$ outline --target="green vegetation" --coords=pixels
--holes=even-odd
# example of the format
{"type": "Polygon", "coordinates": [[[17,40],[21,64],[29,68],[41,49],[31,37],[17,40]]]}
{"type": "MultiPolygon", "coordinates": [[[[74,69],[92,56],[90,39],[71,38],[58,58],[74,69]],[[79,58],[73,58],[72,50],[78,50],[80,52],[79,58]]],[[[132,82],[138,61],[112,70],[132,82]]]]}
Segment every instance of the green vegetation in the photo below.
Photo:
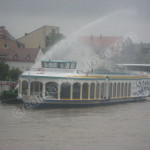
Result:
{"type": "Polygon", "coordinates": [[[14,81],[18,80],[20,74],[23,73],[18,69],[20,68],[14,68],[10,69],[9,66],[9,65],[2,61],[0,61],[0,80],[6,80],[4,81],[9,80],[14,81]]]}
{"type": "Polygon", "coordinates": [[[8,64],[4,63],[6,62],[0,61],[0,80],[8,80],[9,68],[8,64]]]}
{"type": "Polygon", "coordinates": [[[44,53],[47,51],[53,46],[60,41],[66,37],[62,34],[60,33],[56,34],[52,33],[50,35],[46,37],[46,48],[44,49],[43,50],[44,53]]]}
{"type": "Polygon", "coordinates": [[[13,68],[9,70],[9,80],[10,78],[13,82],[14,81],[18,80],[20,74],[23,73],[18,69],[20,68],[13,68]]]}
{"type": "Polygon", "coordinates": [[[3,91],[0,95],[0,100],[3,102],[9,103],[10,101],[10,103],[15,102],[13,103],[18,102],[19,102],[17,99],[18,93],[17,95],[17,91],[3,91]]]}

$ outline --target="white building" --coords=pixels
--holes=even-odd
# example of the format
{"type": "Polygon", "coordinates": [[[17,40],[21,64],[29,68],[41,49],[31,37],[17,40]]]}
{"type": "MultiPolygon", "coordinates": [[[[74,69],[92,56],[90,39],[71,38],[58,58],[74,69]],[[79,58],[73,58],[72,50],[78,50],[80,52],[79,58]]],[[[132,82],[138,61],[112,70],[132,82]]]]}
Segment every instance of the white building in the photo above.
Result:
{"type": "Polygon", "coordinates": [[[9,49],[0,49],[0,60],[2,60],[6,62],[10,67],[10,68],[15,67],[13,68],[18,68],[22,71],[24,71],[28,70],[37,62],[38,62],[43,55],[42,50],[39,48],[13,48],[9,49]]]}

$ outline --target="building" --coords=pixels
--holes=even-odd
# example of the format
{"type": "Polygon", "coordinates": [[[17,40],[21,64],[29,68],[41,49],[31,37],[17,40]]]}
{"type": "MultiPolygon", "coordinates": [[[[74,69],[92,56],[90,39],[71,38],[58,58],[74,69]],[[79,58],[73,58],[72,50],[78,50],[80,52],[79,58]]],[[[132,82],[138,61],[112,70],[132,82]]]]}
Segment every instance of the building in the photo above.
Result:
{"type": "Polygon", "coordinates": [[[25,46],[23,45],[25,44],[21,43],[14,38],[5,28],[5,26],[0,26],[0,49],[4,48],[2,49],[16,48],[22,48],[25,46]]]}
{"type": "Polygon", "coordinates": [[[18,39],[18,41],[23,43],[25,44],[25,48],[36,48],[41,47],[43,50],[47,45],[48,47],[48,44],[50,40],[49,38],[50,34],[58,34],[59,32],[59,27],[53,26],[46,26],[46,25],[30,33],[25,33],[25,36],[22,37],[18,39]]]}
{"type": "Polygon", "coordinates": [[[15,67],[13,68],[18,68],[22,71],[24,71],[28,70],[37,62],[38,62],[43,55],[42,50],[39,48],[13,48],[9,49],[0,49],[0,59],[1,61],[5,61],[10,67],[10,68],[15,67]]]}
{"type": "Polygon", "coordinates": [[[133,43],[131,38],[130,37],[112,36],[101,36],[103,35],[98,36],[94,36],[90,35],[92,36],[86,36],[80,37],[80,41],[93,50],[104,64],[103,66],[108,69],[111,70],[113,69],[114,64],[127,63],[136,63],[136,56],[137,52],[135,44],[133,43]]]}
{"type": "Polygon", "coordinates": [[[116,44],[118,44],[124,40],[123,37],[115,36],[105,36],[99,35],[101,36],[96,36],[90,35],[92,36],[86,36],[80,37],[80,40],[85,44],[92,47],[95,52],[103,51],[108,49],[112,49],[118,45],[116,44]]]}

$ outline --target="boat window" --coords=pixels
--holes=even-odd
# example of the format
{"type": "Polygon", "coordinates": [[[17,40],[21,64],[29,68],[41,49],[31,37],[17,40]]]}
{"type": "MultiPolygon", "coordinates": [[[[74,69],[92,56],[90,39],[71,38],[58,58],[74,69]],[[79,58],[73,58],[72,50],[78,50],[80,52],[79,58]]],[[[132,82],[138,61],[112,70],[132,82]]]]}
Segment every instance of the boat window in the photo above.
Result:
{"type": "Polygon", "coordinates": [[[70,67],[70,63],[66,63],[65,69],[69,69],[70,67]]]}
{"type": "Polygon", "coordinates": [[[30,93],[32,95],[42,95],[43,84],[41,82],[37,81],[33,81],[31,84],[30,93]]]}
{"type": "Polygon", "coordinates": [[[48,68],[48,63],[46,61],[44,64],[45,69],[46,68],[48,68]]]}
{"type": "Polygon", "coordinates": [[[101,83],[101,88],[100,88],[101,90],[100,95],[101,93],[100,97],[103,98],[104,98],[104,83],[101,83]]]}
{"type": "Polygon", "coordinates": [[[110,83],[109,86],[109,98],[113,97],[112,96],[112,83],[110,83]]]}
{"type": "Polygon", "coordinates": [[[116,95],[116,83],[114,83],[113,86],[113,96],[115,99],[116,95]]]}
{"type": "Polygon", "coordinates": [[[121,93],[120,95],[120,83],[118,83],[117,86],[117,97],[120,97],[121,93]]]}
{"type": "Polygon", "coordinates": [[[69,61],[71,62],[62,62],[64,61],[60,62],[55,62],[47,61],[45,62],[40,63],[42,64],[42,67],[47,68],[55,68],[68,69],[75,69],[76,67],[76,63],[74,62],[69,61]]]}
{"type": "Polygon", "coordinates": [[[100,92],[100,83],[97,83],[96,86],[96,98],[99,98],[100,92]]]}
{"type": "Polygon", "coordinates": [[[95,86],[95,84],[93,83],[91,83],[90,88],[90,99],[94,99],[95,86]]]}
{"type": "Polygon", "coordinates": [[[64,69],[66,67],[66,63],[59,63],[59,66],[57,67],[64,69]]]}
{"type": "Polygon", "coordinates": [[[66,82],[65,82],[61,84],[61,88],[60,99],[70,99],[71,85],[70,83],[66,82]]]}
{"type": "Polygon", "coordinates": [[[129,83],[128,86],[128,97],[132,96],[131,95],[131,83],[129,83]]]}
{"type": "Polygon", "coordinates": [[[124,95],[124,83],[122,83],[121,86],[121,97],[125,96],[124,95]]]}
{"type": "Polygon", "coordinates": [[[80,85],[81,87],[80,83],[74,83],[73,86],[73,99],[80,99],[80,85]]]}
{"type": "Polygon", "coordinates": [[[27,81],[23,81],[22,84],[22,93],[23,95],[27,95],[28,93],[28,82],[27,81]]]}
{"type": "Polygon", "coordinates": [[[70,68],[73,69],[77,68],[76,67],[76,63],[71,63],[71,64],[70,68]]]}
{"type": "Polygon", "coordinates": [[[124,96],[127,97],[127,90],[128,86],[127,88],[127,83],[125,83],[125,89],[124,96]]]}
{"type": "Polygon", "coordinates": [[[47,84],[46,82],[45,89],[45,96],[52,96],[54,98],[58,98],[58,84],[55,82],[48,82],[47,84]]]}
{"type": "Polygon", "coordinates": [[[69,69],[70,67],[70,63],[65,63],[61,62],[63,63],[58,63],[58,68],[65,69],[69,69]]]}
{"type": "Polygon", "coordinates": [[[58,63],[49,63],[49,68],[58,68],[58,63]]]}
{"type": "Polygon", "coordinates": [[[89,85],[88,83],[84,83],[82,86],[82,99],[88,99],[89,85]]]}

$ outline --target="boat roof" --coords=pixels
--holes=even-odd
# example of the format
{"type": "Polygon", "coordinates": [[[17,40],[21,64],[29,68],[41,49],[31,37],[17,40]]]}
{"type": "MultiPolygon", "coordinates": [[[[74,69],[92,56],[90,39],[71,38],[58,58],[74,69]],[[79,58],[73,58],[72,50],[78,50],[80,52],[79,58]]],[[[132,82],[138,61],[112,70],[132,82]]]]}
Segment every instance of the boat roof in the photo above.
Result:
{"type": "Polygon", "coordinates": [[[48,59],[50,60],[46,59],[48,60],[43,60],[40,62],[48,62],[57,63],[55,62],[62,63],[78,63],[76,61],[72,61],[60,60],[52,60],[48,59]]]}
{"type": "Polygon", "coordinates": [[[140,66],[143,67],[141,66],[146,67],[150,67],[150,64],[116,64],[119,66],[140,66]]]}

